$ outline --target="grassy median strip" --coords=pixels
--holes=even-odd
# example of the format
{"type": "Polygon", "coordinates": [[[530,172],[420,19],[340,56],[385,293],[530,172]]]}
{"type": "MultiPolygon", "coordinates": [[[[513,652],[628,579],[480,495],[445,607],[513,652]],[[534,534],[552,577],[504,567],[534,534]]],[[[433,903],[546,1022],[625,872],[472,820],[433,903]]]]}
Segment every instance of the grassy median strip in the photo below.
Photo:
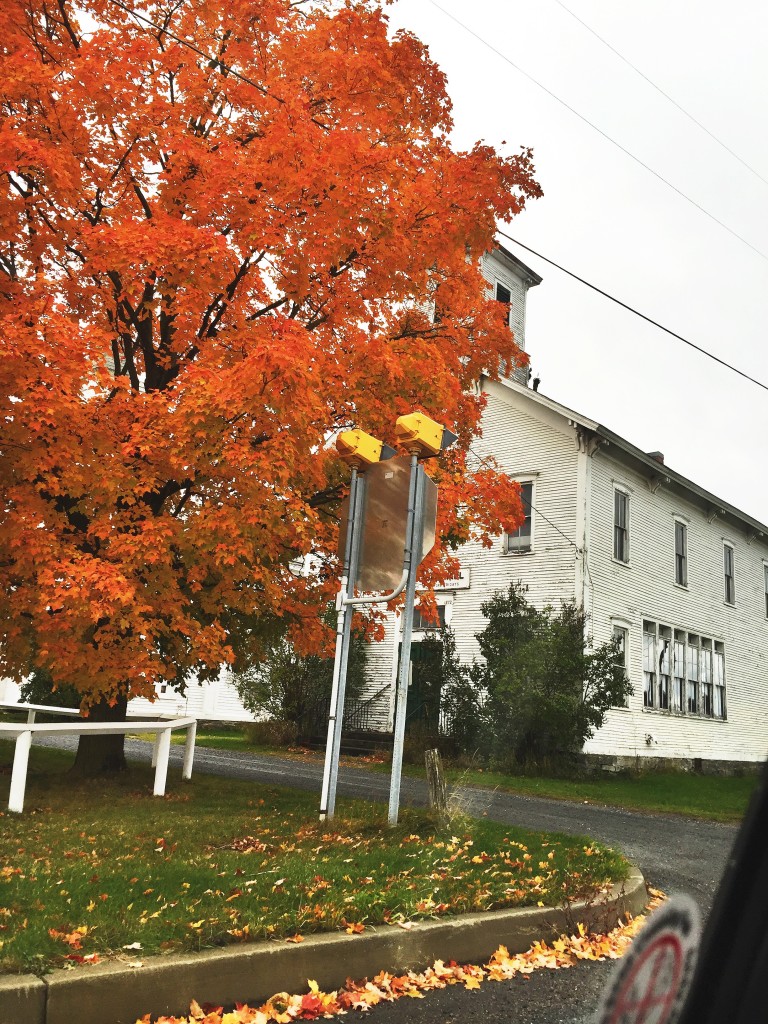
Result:
{"type": "MultiPolygon", "coordinates": [[[[65,774],[72,754],[33,748],[25,814],[0,813],[0,971],[42,973],[53,966],[116,954],[132,957],[269,938],[294,941],[311,932],[340,930],[354,933],[376,926],[407,926],[409,921],[504,907],[558,905],[626,876],[626,863],[618,854],[585,838],[538,834],[459,816],[442,828],[421,811],[404,809],[399,827],[387,829],[383,805],[341,800],[334,822],[317,821],[317,795],[200,775],[187,784],[171,778],[166,798],[151,797],[151,770],[134,764],[126,776],[110,781],[73,782],[65,774]]],[[[0,802],[7,799],[12,745],[0,742],[0,802]]]]}

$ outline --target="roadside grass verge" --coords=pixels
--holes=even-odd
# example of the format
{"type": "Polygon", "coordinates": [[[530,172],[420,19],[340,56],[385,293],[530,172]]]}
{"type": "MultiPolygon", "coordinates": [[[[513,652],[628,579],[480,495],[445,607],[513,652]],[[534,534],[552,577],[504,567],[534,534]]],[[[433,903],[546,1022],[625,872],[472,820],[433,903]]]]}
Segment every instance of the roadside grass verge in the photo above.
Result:
{"type": "MultiPolygon", "coordinates": [[[[373,926],[398,926],[413,920],[512,906],[557,905],[595,892],[626,875],[627,864],[619,854],[584,837],[545,835],[461,817],[442,828],[423,811],[404,808],[398,828],[388,829],[383,805],[341,800],[334,822],[317,821],[317,795],[202,775],[185,784],[170,773],[166,798],[152,798],[152,770],[139,764],[117,779],[79,782],[66,776],[72,754],[33,746],[24,815],[0,812],[0,971],[42,973],[54,966],[113,955],[137,957],[269,938],[296,941],[310,932],[342,930],[359,932],[373,926]]],[[[12,744],[0,741],[0,806],[5,807],[9,790],[12,744]]]]}
{"type": "MultiPolygon", "coordinates": [[[[487,771],[449,768],[445,774],[452,784],[491,788],[526,795],[606,805],[641,811],[676,814],[714,821],[738,823],[742,818],[759,779],[758,774],[739,777],[714,776],[680,772],[649,772],[642,774],[612,774],[573,779],[546,777],[513,776],[487,771]]],[[[424,772],[413,766],[413,775],[423,776],[424,772]]]]}
{"type": "MultiPolygon", "coordinates": [[[[446,765],[446,778],[451,784],[496,789],[508,792],[554,799],[602,804],[640,811],[674,814],[728,823],[738,823],[742,818],[759,778],[758,773],[741,776],[719,776],[669,771],[605,773],[574,779],[542,776],[511,775],[474,768],[456,768],[446,765]]],[[[323,761],[323,754],[307,750],[249,745],[243,730],[213,729],[199,730],[197,742],[200,746],[299,759],[323,761]]],[[[379,757],[344,757],[342,762],[350,766],[369,767],[381,772],[389,772],[390,766],[379,757]]],[[[424,767],[417,765],[403,765],[403,773],[412,777],[425,778],[424,767]]],[[[184,743],[184,736],[176,733],[171,742],[184,743]]]]}
{"type": "MultiPolygon", "coordinates": [[[[727,823],[737,823],[742,819],[759,778],[758,774],[728,777],[669,771],[605,773],[582,778],[512,775],[475,768],[455,768],[446,764],[446,778],[450,784],[495,789],[507,792],[575,802],[600,804],[653,813],[675,814],[727,823]]],[[[246,754],[260,754],[295,760],[323,762],[323,753],[301,748],[289,748],[250,744],[242,726],[209,726],[198,729],[196,745],[246,754]]],[[[342,764],[389,773],[388,755],[384,754],[367,757],[342,756],[342,764]]],[[[424,766],[403,764],[403,773],[411,777],[425,778],[424,766]]],[[[186,742],[183,734],[174,732],[170,741],[175,745],[186,742]]],[[[144,734],[131,737],[150,742],[144,734]]]]}

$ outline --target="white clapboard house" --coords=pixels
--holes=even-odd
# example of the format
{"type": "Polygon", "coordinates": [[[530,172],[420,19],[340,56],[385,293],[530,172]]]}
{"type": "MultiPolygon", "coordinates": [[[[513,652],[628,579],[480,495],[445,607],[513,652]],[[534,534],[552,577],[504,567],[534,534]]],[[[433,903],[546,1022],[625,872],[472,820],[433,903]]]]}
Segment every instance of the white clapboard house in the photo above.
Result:
{"type": "MultiPolygon", "coordinates": [[[[538,607],[574,600],[586,609],[591,633],[598,644],[616,634],[622,641],[626,669],[635,691],[624,707],[616,708],[584,749],[607,765],[641,757],[668,758],[695,765],[698,761],[755,762],[768,756],[768,528],[666,466],[661,452],[646,453],[598,423],[533,390],[519,373],[517,380],[479,381],[488,398],[482,437],[472,447],[479,455],[491,454],[512,478],[520,482],[528,513],[524,525],[511,535],[500,532],[492,550],[471,542],[459,552],[463,571],[451,587],[437,594],[441,621],[451,625],[461,659],[469,661],[479,653],[475,636],[485,626],[480,607],[486,599],[518,579],[528,587],[528,598],[538,607]]],[[[504,249],[498,249],[484,260],[484,272],[497,298],[511,303],[511,320],[518,344],[524,344],[526,291],[541,279],[504,249]]],[[[371,651],[369,698],[375,706],[374,726],[387,731],[392,728],[400,621],[391,617],[383,640],[371,651]]],[[[416,612],[414,642],[422,639],[433,626],[416,612]]]]}
{"type": "MultiPolygon", "coordinates": [[[[477,383],[488,396],[481,437],[472,447],[480,455],[491,454],[521,487],[530,513],[515,535],[500,534],[491,550],[471,542],[460,551],[462,571],[456,580],[437,595],[441,622],[451,625],[462,660],[471,661],[478,653],[475,635],[484,627],[481,604],[517,579],[528,587],[528,598],[538,607],[574,600],[588,611],[590,632],[598,644],[616,634],[622,639],[626,669],[635,691],[625,706],[609,711],[606,722],[584,749],[606,764],[651,757],[694,762],[757,762],[768,756],[768,528],[667,467],[660,452],[645,453],[605,427],[532,389],[523,370],[512,379],[477,383]]],[[[352,722],[378,732],[392,732],[401,620],[389,617],[383,640],[371,647],[368,687],[356,705],[352,722]]],[[[215,682],[189,687],[184,697],[162,686],[153,709],[210,719],[245,721],[252,717],[243,707],[226,669],[215,682]]],[[[524,348],[526,295],[542,279],[501,246],[483,259],[483,270],[496,299],[509,304],[511,326],[518,344],[524,348]]],[[[416,611],[413,661],[418,661],[418,643],[435,627],[416,611]]],[[[0,681],[0,699],[14,699],[15,685],[0,681]]],[[[138,699],[131,711],[149,713],[149,703],[138,699]]]]}

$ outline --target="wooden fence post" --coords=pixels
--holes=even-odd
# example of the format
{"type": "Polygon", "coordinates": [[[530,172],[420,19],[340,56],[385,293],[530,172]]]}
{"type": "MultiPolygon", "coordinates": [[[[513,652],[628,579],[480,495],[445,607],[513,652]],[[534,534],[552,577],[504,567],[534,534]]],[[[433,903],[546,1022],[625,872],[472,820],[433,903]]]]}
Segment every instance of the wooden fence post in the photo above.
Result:
{"type": "Polygon", "coordinates": [[[439,749],[425,750],[425,763],[429,794],[430,807],[436,812],[441,820],[445,820],[448,816],[446,787],[442,761],[439,749]]]}

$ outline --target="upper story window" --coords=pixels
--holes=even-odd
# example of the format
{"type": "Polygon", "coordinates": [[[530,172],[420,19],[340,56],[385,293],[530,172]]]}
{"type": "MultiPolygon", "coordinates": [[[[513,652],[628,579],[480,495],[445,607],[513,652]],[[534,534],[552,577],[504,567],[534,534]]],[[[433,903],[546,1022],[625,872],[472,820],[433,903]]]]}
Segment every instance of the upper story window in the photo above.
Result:
{"type": "Polygon", "coordinates": [[[765,610],[765,614],[768,619],[768,563],[763,563],[764,573],[764,588],[765,610]]]}
{"type": "Polygon", "coordinates": [[[687,527],[683,522],[676,521],[674,525],[675,533],[675,582],[680,585],[686,587],[688,583],[687,576],[687,527]]]}
{"type": "Polygon", "coordinates": [[[735,604],[735,583],[734,560],[734,549],[731,544],[725,543],[723,548],[724,556],[724,598],[727,604],[735,604]]]}
{"type": "Polygon", "coordinates": [[[526,553],[532,550],[533,525],[532,521],[533,501],[533,482],[522,482],[520,484],[521,498],[525,519],[517,530],[505,534],[504,550],[509,553],[526,553]]]}
{"type": "Polygon", "coordinates": [[[507,309],[507,323],[510,323],[511,305],[511,290],[499,282],[496,282],[495,289],[495,299],[505,305],[507,309]]]}
{"type": "Polygon", "coordinates": [[[629,563],[629,495],[622,490],[614,489],[614,535],[613,556],[617,560],[625,563],[629,563]]]}

